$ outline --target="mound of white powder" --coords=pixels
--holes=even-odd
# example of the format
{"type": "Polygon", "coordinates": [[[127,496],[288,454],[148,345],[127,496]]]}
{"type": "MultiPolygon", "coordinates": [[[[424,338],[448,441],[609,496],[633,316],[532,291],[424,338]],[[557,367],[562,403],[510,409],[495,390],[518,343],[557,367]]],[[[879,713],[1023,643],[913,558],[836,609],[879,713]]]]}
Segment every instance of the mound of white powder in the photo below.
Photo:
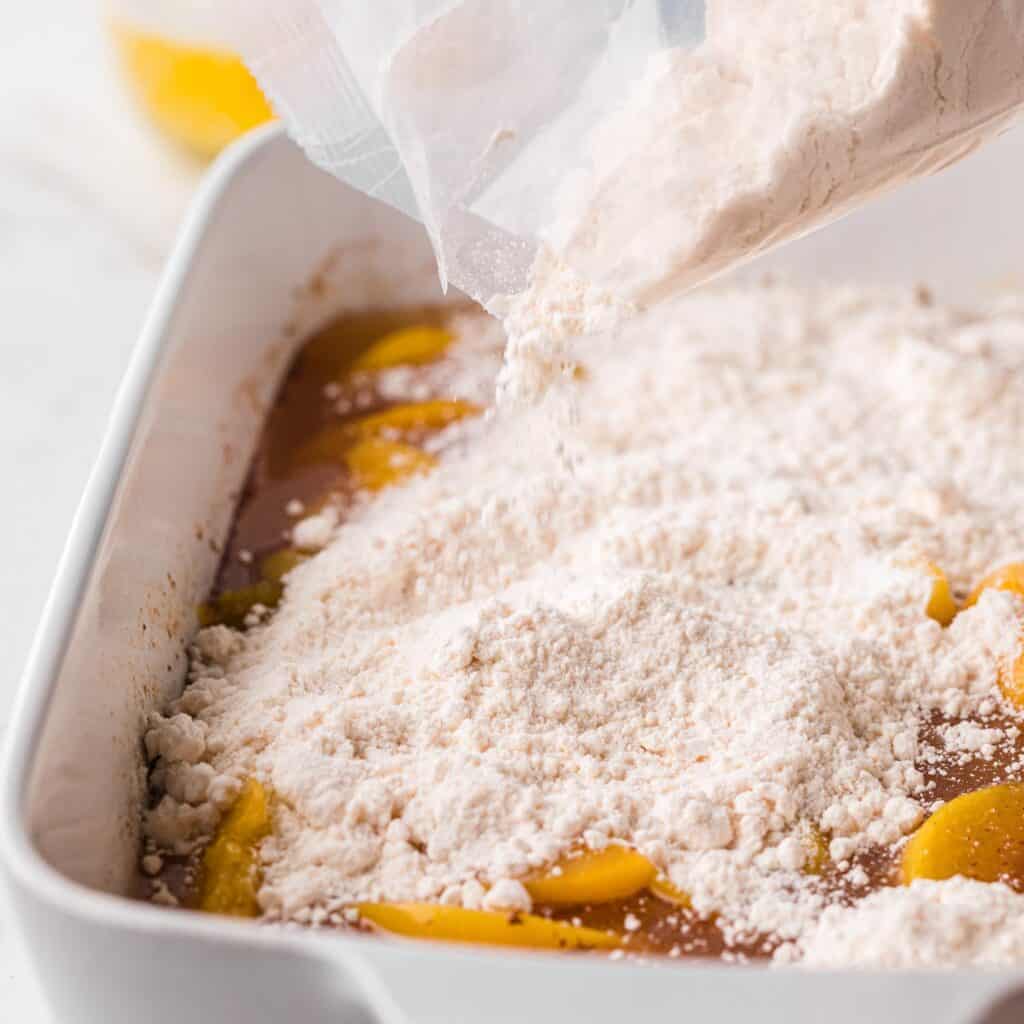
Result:
{"type": "MultiPolygon", "coordinates": [[[[242,778],[257,777],[276,793],[274,836],[263,843],[262,905],[268,917],[301,920],[357,899],[436,900],[472,906],[528,900],[517,879],[578,845],[625,841],[646,854],[734,937],[757,931],[788,941],[781,955],[818,962],[879,961],[864,937],[876,930],[889,948],[957,921],[966,939],[923,942],[915,955],[937,962],[1024,954],[1021,930],[988,904],[1019,900],[999,890],[975,902],[959,898],[963,883],[881,892],[847,909],[825,909],[831,897],[803,872],[812,825],[831,835],[831,857],[842,870],[859,851],[900,841],[932,806],[917,764],[922,721],[935,710],[953,718],[999,708],[998,671],[1017,651],[1021,609],[1011,595],[991,591],[944,630],[926,616],[932,560],[964,591],[991,567],[1024,556],[1024,304],[1008,298],[968,312],[939,308],[918,294],[766,286],[679,298],[588,350],[573,439],[579,463],[571,477],[554,451],[543,409],[453,430],[437,473],[369,501],[338,528],[328,547],[289,575],[284,600],[271,620],[240,635],[218,626],[198,636],[190,687],[146,735],[165,795],[147,817],[147,833],[160,847],[185,852],[209,835],[242,778]],[[983,921],[999,934],[978,940],[983,921]]],[[[947,742],[970,753],[974,735],[963,729],[947,742]]]]}
{"type": "Polygon", "coordinates": [[[883,891],[869,896],[854,908],[828,907],[817,926],[811,929],[802,946],[803,962],[811,966],[841,968],[853,964],[873,968],[930,967],[937,964],[970,963],[977,966],[1019,968],[1024,948],[1024,897],[1001,884],[984,884],[960,877],[940,883],[920,879],[908,887],[883,891]]]}

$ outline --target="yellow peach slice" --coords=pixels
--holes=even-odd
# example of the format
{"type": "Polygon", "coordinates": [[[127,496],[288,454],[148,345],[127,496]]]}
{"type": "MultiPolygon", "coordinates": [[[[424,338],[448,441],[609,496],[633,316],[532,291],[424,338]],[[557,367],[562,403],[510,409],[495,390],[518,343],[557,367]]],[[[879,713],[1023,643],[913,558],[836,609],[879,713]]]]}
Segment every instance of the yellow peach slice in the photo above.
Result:
{"type": "Polygon", "coordinates": [[[473,910],[425,903],[407,903],[385,904],[365,903],[357,905],[360,916],[384,931],[409,937],[455,942],[547,949],[611,949],[620,946],[620,937],[610,933],[528,914],[473,910]]]}
{"type": "Polygon", "coordinates": [[[648,886],[651,893],[662,900],[680,908],[689,909],[692,905],[689,895],[677,887],[664,876],[657,876],[648,886]]]}
{"type": "Polygon", "coordinates": [[[367,439],[355,443],[344,453],[344,462],[358,488],[370,491],[378,491],[418,475],[424,475],[437,466],[437,460],[431,455],[411,445],[378,439],[367,439]]]}
{"type": "Polygon", "coordinates": [[[930,597],[926,609],[926,614],[945,628],[950,625],[957,613],[957,608],[948,579],[942,570],[935,563],[928,562],[927,568],[934,580],[930,597]]]}
{"type": "Polygon", "coordinates": [[[202,157],[211,157],[247,130],[271,118],[272,112],[258,85],[240,59],[218,49],[185,44],[117,21],[113,26],[113,38],[121,60],[147,113],[164,132],[202,157]]]}
{"type": "Polygon", "coordinates": [[[831,862],[829,847],[829,838],[818,826],[811,826],[807,839],[807,843],[809,850],[809,855],[803,866],[803,872],[808,875],[817,876],[824,874],[831,862]]]}
{"type": "Polygon", "coordinates": [[[1017,562],[1006,565],[990,573],[983,578],[968,598],[964,607],[970,607],[977,603],[982,593],[988,589],[996,589],[1010,592],[1024,596],[1024,563],[1017,562]]]}
{"type": "Polygon", "coordinates": [[[256,896],[261,881],[257,858],[257,848],[261,840],[270,834],[271,820],[267,791],[259,782],[249,779],[245,784],[219,828],[215,837],[203,854],[200,893],[200,907],[203,911],[242,917],[257,917],[260,911],[256,896]]]}
{"type": "Polygon", "coordinates": [[[298,565],[307,560],[309,555],[294,548],[284,548],[264,557],[260,564],[260,571],[263,578],[274,583],[280,583],[287,574],[298,565]]]}
{"type": "Polygon", "coordinates": [[[1017,708],[1024,709],[1024,651],[1016,656],[1012,663],[1001,671],[999,677],[999,687],[1005,698],[1017,708]]]}
{"type": "Polygon", "coordinates": [[[353,421],[334,425],[322,430],[299,450],[296,461],[300,464],[344,463],[350,447],[362,440],[393,440],[395,435],[404,437],[441,429],[463,418],[479,414],[483,410],[471,403],[456,400],[448,401],[437,400],[427,402],[398,405],[353,421]]]}
{"type": "Polygon", "coordinates": [[[650,861],[635,851],[621,845],[609,845],[604,850],[588,851],[563,859],[555,868],[535,877],[524,880],[525,887],[535,902],[558,907],[607,902],[627,898],[648,887],[655,879],[656,869],[650,861]]]}
{"type": "Polygon", "coordinates": [[[243,628],[247,616],[254,606],[261,605],[267,608],[275,608],[279,602],[283,591],[281,583],[274,580],[266,579],[248,586],[224,592],[199,607],[198,612],[199,624],[204,627],[214,625],[225,625],[238,629],[243,628]]]}
{"type": "Polygon", "coordinates": [[[914,834],[904,850],[902,861],[902,879],[905,885],[918,878],[940,880],[960,875],[980,881],[989,882],[1005,879],[1017,888],[1024,884],[1024,784],[1008,783],[965,794],[954,799],[933,813],[914,834]]]}
{"type": "Polygon", "coordinates": [[[482,411],[480,407],[472,403],[460,400],[432,400],[423,402],[397,405],[379,412],[370,414],[342,427],[361,437],[376,437],[388,431],[402,434],[427,430],[439,430],[461,419],[477,415],[482,411]]]}
{"type": "Polygon", "coordinates": [[[388,333],[360,355],[353,365],[355,371],[375,371],[402,365],[420,366],[435,361],[443,355],[453,340],[453,336],[443,328],[428,326],[414,326],[388,333]]]}

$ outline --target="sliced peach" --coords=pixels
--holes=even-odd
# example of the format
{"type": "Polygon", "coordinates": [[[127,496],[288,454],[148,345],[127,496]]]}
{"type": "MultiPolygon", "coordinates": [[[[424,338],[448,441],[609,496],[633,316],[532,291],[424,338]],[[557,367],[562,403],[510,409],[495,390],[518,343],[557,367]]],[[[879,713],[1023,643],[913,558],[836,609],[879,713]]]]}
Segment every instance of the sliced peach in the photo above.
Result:
{"type": "Polygon", "coordinates": [[[396,436],[407,437],[441,429],[463,418],[479,414],[483,410],[471,403],[456,400],[448,401],[437,400],[425,402],[397,405],[355,420],[330,426],[321,431],[299,450],[296,460],[301,464],[344,463],[350,447],[362,440],[380,439],[389,440],[396,436]]]}
{"type": "Polygon", "coordinates": [[[935,563],[927,562],[927,568],[934,580],[930,597],[926,609],[926,614],[945,628],[950,625],[958,610],[948,579],[942,570],[935,563]]]}
{"type": "Polygon", "coordinates": [[[287,574],[298,565],[309,559],[309,555],[294,548],[283,548],[263,558],[260,564],[260,571],[263,578],[274,583],[280,583],[287,574]]]}
{"type": "Polygon", "coordinates": [[[397,405],[376,413],[372,413],[342,427],[361,437],[376,437],[388,431],[403,434],[428,430],[439,430],[461,419],[478,415],[482,412],[480,407],[472,403],[460,400],[431,400],[422,402],[397,405]]]}
{"type": "Polygon", "coordinates": [[[812,825],[807,838],[807,844],[809,848],[809,855],[802,869],[805,874],[813,876],[819,876],[825,873],[831,862],[829,847],[830,845],[828,836],[818,827],[812,825]]]}
{"type": "Polygon", "coordinates": [[[1000,672],[999,681],[1000,689],[1006,699],[1017,708],[1024,709],[1024,651],[1014,659],[1012,663],[1000,672]]]}
{"type": "Polygon", "coordinates": [[[401,903],[391,904],[365,903],[357,905],[360,916],[385,931],[405,936],[443,941],[549,949],[612,949],[620,945],[619,937],[610,933],[528,914],[473,910],[425,903],[401,903]]]}
{"type": "Polygon", "coordinates": [[[355,371],[375,371],[402,365],[420,366],[435,361],[443,355],[453,340],[453,336],[442,328],[430,326],[414,326],[388,333],[359,356],[352,366],[355,371]]]}
{"type": "Polygon", "coordinates": [[[135,26],[147,24],[142,20],[117,18],[113,23],[113,40],[138,96],[152,120],[172,138],[203,158],[211,157],[247,130],[272,118],[273,114],[259,87],[241,60],[215,47],[192,45],[163,32],[140,30],[135,26]]]}
{"type": "Polygon", "coordinates": [[[648,886],[651,893],[666,902],[684,909],[689,909],[692,905],[689,895],[669,881],[665,876],[657,876],[648,886]]]}
{"type": "Polygon", "coordinates": [[[203,854],[200,893],[200,907],[203,911],[242,917],[257,917],[260,911],[256,896],[261,881],[257,858],[259,842],[271,833],[271,821],[268,795],[261,783],[251,779],[246,782],[218,830],[215,837],[203,854]]]}
{"type": "Polygon", "coordinates": [[[552,906],[569,906],[607,902],[627,898],[648,887],[655,879],[656,869],[650,861],[634,850],[618,845],[610,845],[599,851],[588,851],[564,858],[555,868],[533,878],[524,880],[525,887],[535,902],[552,906]]]}
{"type": "Polygon", "coordinates": [[[961,795],[934,812],[914,834],[904,850],[902,861],[902,879],[905,885],[919,878],[941,880],[960,875],[983,882],[1005,881],[1019,889],[1024,883],[1024,784],[1008,783],[961,795]]]}
{"type": "Polygon", "coordinates": [[[279,602],[283,592],[280,581],[266,579],[248,586],[224,592],[199,607],[198,618],[201,626],[226,625],[240,630],[245,624],[245,619],[254,606],[261,605],[267,608],[275,608],[279,602]]]}
{"type": "Polygon", "coordinates": [[[355,443],[345,452],[344,461],[358,488],[371,491],[378,491],[418,475],[424,475],[436,467],[437,461],[433,456],[411,445],[379,439],[367,439],[355,443]]]}
{"type": "Polygon", "coordinates": [[[970,607],[977,603],[982,593],[988,589],[996,589],[1010,592],[1024,596],[1024,563],[1019,562],[1006,565],[990,573],[983,578],[968,598],[964,607],[970,607]]]}

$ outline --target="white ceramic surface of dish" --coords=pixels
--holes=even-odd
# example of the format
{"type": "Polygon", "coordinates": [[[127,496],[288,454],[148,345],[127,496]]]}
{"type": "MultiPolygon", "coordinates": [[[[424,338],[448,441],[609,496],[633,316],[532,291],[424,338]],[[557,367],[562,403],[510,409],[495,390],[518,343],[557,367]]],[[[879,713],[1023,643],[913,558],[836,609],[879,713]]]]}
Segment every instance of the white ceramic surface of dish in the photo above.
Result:
{"type": "MultiPolygon", "coordinates": [[[[0,852],[22,928],[59,1020],[113,1024],[207,1022],[332,1024],[586,1021],[590,1024],[700,1020],[778,1024],[928,1021],[932,1024],[1002,1021],[991,1009],[1024,982],[1022,972],[856,973],[672,963],[645,965],[277,929],[163,909],[132,900],[143,773],[139,736],[145,711],[160,706],[183,685],[185,645],[195,625],[193,609],[209,587],[260,423],[291,353],[306,332],[342,309],[440,299],[429,246],[419,226],[324,176],[275,130],[265,130],[240,143],[215,166],[178,243],[118,399],[102,452],[80,509],[27,668],[13,721],[0,793],[0,852]]],[[[745,270],[749,274],[771,269],[835,280],[926,281],[947,297],[1024,280],[1024,134],[1018,132],[941,177],[915,185],[745,270]]]]}

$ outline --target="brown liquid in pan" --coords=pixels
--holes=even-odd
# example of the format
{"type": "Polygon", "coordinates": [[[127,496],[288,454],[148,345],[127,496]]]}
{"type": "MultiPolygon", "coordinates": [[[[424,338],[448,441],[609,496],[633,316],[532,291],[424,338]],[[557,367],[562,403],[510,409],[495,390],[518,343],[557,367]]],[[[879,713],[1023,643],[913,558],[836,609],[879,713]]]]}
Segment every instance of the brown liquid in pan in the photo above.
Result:
{"type": "Polygon", "coordinates": [[[285,533],[296,520],[285,511],[289,501],[297,499],[310,506],[329,492],[337,494],[342,507],[346,497],[344,473],[336,467],[295,465],[296,450],[324,427],[375,412],[397,403],[384,401],[368,388],[361,389],[365,402],[346,416],[336,412],[336,401],[325,396],[325,388],[343,378],[357,355],[382,336],[406,326],[441,325],[451,312],[432,307],[391,312],[375,312],[346,317],[325,328],[303,345],[287,374],[268,417],[255,454],[216,581],[214,593],[255,583],[260,579],[259,563],[264,556],[288,546],[285,533]],[[241,552],[252,553],[252,562],[239,560],[241,552]]]}

